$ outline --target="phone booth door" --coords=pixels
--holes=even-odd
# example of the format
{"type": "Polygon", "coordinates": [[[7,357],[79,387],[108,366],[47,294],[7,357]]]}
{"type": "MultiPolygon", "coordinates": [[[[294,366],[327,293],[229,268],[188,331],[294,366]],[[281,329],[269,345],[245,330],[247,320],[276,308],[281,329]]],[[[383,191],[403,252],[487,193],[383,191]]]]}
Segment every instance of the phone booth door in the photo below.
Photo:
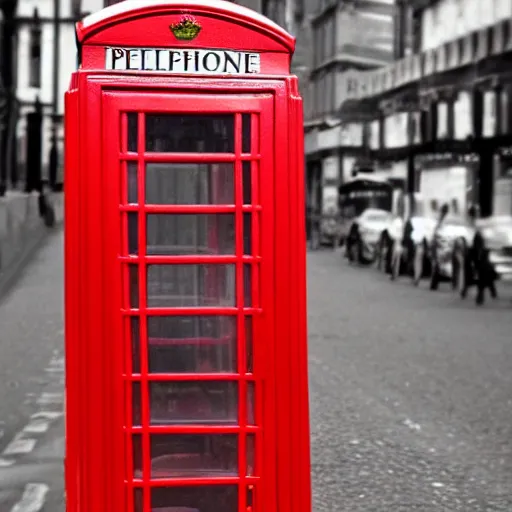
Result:
{"type": "Polygon", "coordinates": [[[271,311],[266,315],[265,301],[272,301],[273,168],[273,99],[271,95],[221,95],[103,92],[104,177],[109,210],[105,216],[110,272],[113,292],[112,331],[119,354],[119,374],[113,383],[123,400],[112,413],[119,437],[113,441],[126,460],[120,480],[128,512],[230,512],[275,510],[273,397],[265,394],[265,368],[272,363],[273,337],[271,311]]]}

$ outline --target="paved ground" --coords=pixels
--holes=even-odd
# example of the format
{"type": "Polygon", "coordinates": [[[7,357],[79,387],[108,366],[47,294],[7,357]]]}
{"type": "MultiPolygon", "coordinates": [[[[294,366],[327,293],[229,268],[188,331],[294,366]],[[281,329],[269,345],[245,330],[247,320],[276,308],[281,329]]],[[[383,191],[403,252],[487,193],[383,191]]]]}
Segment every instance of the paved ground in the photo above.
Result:
{"type": "Polygon", "coordinates": [[[50,237],[26,270],[21,279],[0,304],[0,512],[64,512],[63,497],[63,385],[64,373],[63,342],[62,233],[57,233],[50,237]]]}
{"type": "Polygon", "coordinates": [[[309,254],[310,369],[314,495],[314,511],[319,512],[445,512],[458,511],[471,512],[512,511],[512,292],[497,302],[478,309],[473,302],[462,302],[445,287],[443,291],[430,293],[425,284],[417,290],[407,279],[395,284],[372,269],[352,268],[331,250],[309,254]]]}
{"type": "MultiPolygon", "coordinates": [[[[473,301],[462,302],[446,289],[436,293],[413,287],[406,279],[394,284],[371,269],[351,268],[330,250],[309,254],[310,366],[314,499],[314,512],[510,512],[512,508],[512,307],[509,296],[478,310],[473,301]]],[[[62,467],[63,449],[62,234],[52,237],[0,308],[0,512],[63,512],[62,467]]]]}

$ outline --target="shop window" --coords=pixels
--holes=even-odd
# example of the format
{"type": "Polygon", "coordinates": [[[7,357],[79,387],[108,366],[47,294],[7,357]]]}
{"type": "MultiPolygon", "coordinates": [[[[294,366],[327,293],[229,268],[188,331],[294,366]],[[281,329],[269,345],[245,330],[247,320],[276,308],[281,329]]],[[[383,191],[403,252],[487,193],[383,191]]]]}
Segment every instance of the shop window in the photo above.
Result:
{"type": "Polygon", "coordinates": [[[325,75],[325,79],[324,86],[324,109],[326,113],[330,113],[333,109],[332,96],[333,92],[332,91],[332,72],[325,75]]]}
{"type": "Polygon", "coordinates": [[[319,27],[320,35],[320,45],[319,49],[320,61],[321,64],[325,59],[326,57],[325,40],[325,24],[323,24],[319,27]]]}
{"type": "Polygon", "coordinates": [[[71,10],[73,17],[78,18],[82,17],[81,16],[81,0],[71,0],[71,10]]]}
{"type": "Polygon", "coordinates": [[[296,0],[295,5],[294,13],[295,21],[300,24],[302,24],[304,20],[305,12],[305,1],[303,0],[296,0]]]}
{"type": "Polygon", "coordinates": [[[322,80],[318,77],[315,81],[314,86],[314,92],[315,102],[314,100],[315,108],[315,115],[318,115],[317,116],[322,114],[322,107],[321,102],[322,98],[321,91],[322,80]]]}
{"type": "Polygon", "coordinates": [[[29,87],[40,88],[41,86],[41,44],[42,46],[41,27],[37,9],[35,9],[33,17],[33,24],[30,29],[29,42],[29,87]]]}
{"type": "Polygon", "coordinates": [[[330,75],[331,85],[331,97],[330,99],[333,111],[337,108],[336,91],[336,79],[337,75],[336,71],[332,71],[330,75]]]}
{"type": "Polygon", "coordinates": [[[322,59],[320,51],[321,49],[321,32],[319,27],[318,27],[314,29],[314,63],[315,67],[319,65],[320,65],[322,59]]]}
{"type": "Polygon", "coordinates": [[[332,18],[325,22],[324,35],[325,40],[324,41],[324,56],[323,60],[328,60],[333,57],[334,49],[334,23],[336,19],[332,18]]]}
{"type": "Polygon", "coordinates": [[[500,103],[500,125],[499,132],[501,135],[505,135],[509,132],[510,120],[509,90],[502,90],[499,97],[500,103]]]}

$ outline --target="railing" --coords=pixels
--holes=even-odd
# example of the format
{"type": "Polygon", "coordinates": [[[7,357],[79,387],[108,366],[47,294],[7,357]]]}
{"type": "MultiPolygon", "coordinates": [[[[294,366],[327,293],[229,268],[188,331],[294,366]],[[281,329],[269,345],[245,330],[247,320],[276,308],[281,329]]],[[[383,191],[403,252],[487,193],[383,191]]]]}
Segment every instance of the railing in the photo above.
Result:
{"type": "MultiPolygon", "coordinates": [[[[61,165],[55,132],[51,138],[52,141],[48,155],[43,155],[43,116],[41,104],[36,100],[33,110],[26,114],[25,134],[18,134],[18,123],[20,119],[18,101],[14,94],[7,93],[3,95],[0,92],[0,197],[4,197],[8,190],[23,191],[29,193],[33,191],[41,192],[46,184],[54,191],[61,191],[63,178],[59,172],[61,165]],[[44,157],[48,157],[48,183],[43,178],[43,165],[44,157]],[[19,154],[19,145],[21,140],[25,141],[26,146],[23,154],[19,154]],[[17,161],[20,156],[22,161],[17,161]]],[[[54,122],[54,131],[57,129],[54,122]]]]}
{"type": "Polygon", "coordinates": [[[7,90],[0,86],[0,197],[4,196],[8,189],[13,189],[17,188],[19,179],[18,170],[16,163],[16,141],[17,109],[17,102],[14,93],[7,90]]]}

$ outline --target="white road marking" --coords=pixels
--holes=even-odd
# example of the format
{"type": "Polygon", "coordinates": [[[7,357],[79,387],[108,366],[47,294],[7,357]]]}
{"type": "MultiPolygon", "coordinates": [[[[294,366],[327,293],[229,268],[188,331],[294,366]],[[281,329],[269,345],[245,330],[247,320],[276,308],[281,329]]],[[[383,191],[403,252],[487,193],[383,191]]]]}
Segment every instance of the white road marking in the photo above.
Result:
{"type": "Polygon", "coordinates": [[[64,363],[56,362],[51,362],[49,366],[45,368],[46,373],[47,372],[53,372],[58,373],[56,372],[64,373],[65,369],[64,363]]]}
{"type": "Polygon", "coordinates": [[[62,416],[62,412],[48,411],[39,411],[31,416],[31,420],[41,419],[54,420],[62,416]]]}
{"type": "Polygon", "coordinates": [[[3,455],[13,455],[26,454],[31,452],[34,448],[36,444],[36,440],[29,438],[24,438],[23,433],[19,433],[21,434],[16,435],[9,445],[4,449],[3,455]]]}
{"type": "Polygon", "coordinates": [[[29,423],[24,427],[23,432],[26,433],[43,433],[47,432],[52,422],[53,421],[62,416],[62,412],[45,411],[41,411],[37,413],[32,415],[29,423]]]}
{"type": "Polygon", "coordinates": [[[55,358],[50,361],[48,365],[49,369],[51,367],[60,368],[63,370],[64,370],[65,364],[65,360],[62,356],[61,358],[55,358]]]}
{"type": "Polygon", "coordinates": [[[26,425],[23,429],[24,434],[25,433],[44,433],[48,431],[50,424],[51,423],[47,420],[41,419],[37,419],[33,421],[32,421],[26,425]]]}
{"type": "Polygon", "coordinates": [[[64,393],[61,392],[57,393],[53,393],[45,392],[41,394],[42,395],[38,398],[37,403],[40,405],[58,404],[62,403],[64,397],[64,393]]]}
{"type": "MultiPolygon", "coordinates": [[[[43,407],[43,409],[34,414],[32,414],[28,423],[12,440],[2,453],[3,456],[20,455],[28,454],[33,451],[37,443],[37,439],[24,436],[27,434],[43,434],[48,431],[52,422],[64,415],[65,392],[44,392],[37,398],[36,403],[43,407]],[[63,409],[60,411],[44,410],[44,406],[52,410],[56,406],[63,409]]],[[[28,498],[23,498],[19,505],[25,507],[25,499],[29,500],[29,508],[14,508],[13,511],[28,512],[39,510],[39,508],[32,508],[31,502],[32,496],[37,496],[41,491],[42,487],[37,487],[38,484],[29,484],[36,487],[32,487],[27,486],[25,490],[28,498]]],[[[55,356],[44,371],[55,374],[59,373],[63,374],[65,370],[65,358],[55,356]]],[[[13,466],[17,462],[9,458],[0,457],[0,468],[13,466]]],[[[25,403],[32,403],[36,395],[33,393],[27,393],[25,399],[25,403]],[[31,401],[29,397],[34,397],[31,401]]],[[[64,377],[59,377],[58,382],[64,384],[64,377]]],[[[0,439],[5,432],[0,428],[0,439]]],[[[0,427],[5,423],[0,421],[0,427]]]]}
{"type": "Polygon", "coordinates": [[[419,431],[421,430],[421,425],[412,421],[410,418],[406,418],[403,423],[404,423],[404,425],[408,427],[412,430],[419,431]]]}
{"type": "Polygon", "coordinates": [[[39,512],[43,508],[49,488],[47,485],[43,484],[30,483],[25,486],[25,489],[21,499],[18,503],[13,506],[10,512],[39,512]]]}

